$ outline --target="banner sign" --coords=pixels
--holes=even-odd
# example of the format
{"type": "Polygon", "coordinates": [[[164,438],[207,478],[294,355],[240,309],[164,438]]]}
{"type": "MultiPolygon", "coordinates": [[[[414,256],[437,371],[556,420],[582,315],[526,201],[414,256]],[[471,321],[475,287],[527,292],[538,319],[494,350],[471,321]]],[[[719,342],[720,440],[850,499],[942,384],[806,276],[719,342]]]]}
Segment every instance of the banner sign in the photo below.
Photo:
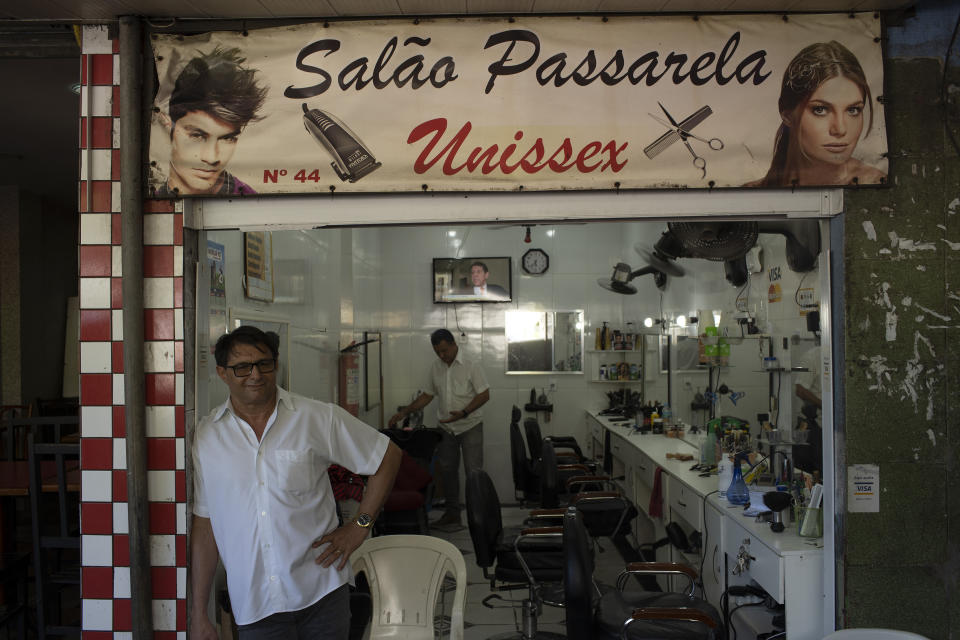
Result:
{"type": "Polygon", "coordinates": [[[873,13],[852,14],[481,18],[334,22],[192,36],[153,34],[153,47],[159,83],[151,121],[149,194],[156,197],[347,192],[639,189],[812,186],[884,183],[887,171],[880,21],[873,13]]]}

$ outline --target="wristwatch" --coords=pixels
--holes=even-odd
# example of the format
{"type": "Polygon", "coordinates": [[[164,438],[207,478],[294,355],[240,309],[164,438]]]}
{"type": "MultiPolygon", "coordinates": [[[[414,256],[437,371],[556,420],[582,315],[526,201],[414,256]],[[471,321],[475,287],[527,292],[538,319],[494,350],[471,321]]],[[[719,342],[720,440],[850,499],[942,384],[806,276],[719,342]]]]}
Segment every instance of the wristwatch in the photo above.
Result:
{"type": "Polygon", "coordinates": [[[371,527],[374,521],[373,517],[371,515],[364,513],[359,513],[355,519],[353,523],[362,528],[367,528],[371,527]]]}

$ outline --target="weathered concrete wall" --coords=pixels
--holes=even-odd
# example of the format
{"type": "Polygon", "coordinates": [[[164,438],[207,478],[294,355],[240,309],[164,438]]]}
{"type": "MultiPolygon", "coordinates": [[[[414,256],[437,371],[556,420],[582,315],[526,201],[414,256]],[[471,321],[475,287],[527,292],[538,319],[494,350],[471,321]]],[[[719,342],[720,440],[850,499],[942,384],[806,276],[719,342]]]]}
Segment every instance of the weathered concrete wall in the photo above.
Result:
{"type": "MultiPolygon", "coordinates": [[[[941,104],[943,57],[890,57],[886,72],[887,115],[892,185],[889,189],[846,191],[845,257],[846,315],[845,322],[846,404],[842,427],[846,432],[846,464],[870,463],[880,465],[880,512],[846,514],[845,560],[841,570],[842,626],[904,629],[936,639],[960,637],[960,604],[957,591],[959,561],[956,531],[960,523],[960,488],[955,474],[960,432],[960,159],[944,128],[945,117],[960,140],[960,52],[955,52],[947,79],[948,105],[941,104]]],[[[920,3],[917,23],[889,29],[895,56],[898,50],[910,53],[931,37],[948,43],[958,9],[955,3],[938,30],[923,18],[920,3]]],[[[945,4],[932,2],[939,13],[945,4]]]]}

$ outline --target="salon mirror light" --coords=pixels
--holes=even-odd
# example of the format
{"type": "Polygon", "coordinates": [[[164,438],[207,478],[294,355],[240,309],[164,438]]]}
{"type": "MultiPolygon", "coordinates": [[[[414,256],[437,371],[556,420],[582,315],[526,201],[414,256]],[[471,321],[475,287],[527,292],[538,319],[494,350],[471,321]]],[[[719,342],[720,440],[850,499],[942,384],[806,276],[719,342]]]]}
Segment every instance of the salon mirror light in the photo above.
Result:
{"type": "Polygon", "coordinates": [[[506,360],[506,374],[533,374],[540,373],[563,374],[583,374],[583,342],[584,314],[583,310],[561,311],[529,311],[507,310],[505,314],[506,360]]]}

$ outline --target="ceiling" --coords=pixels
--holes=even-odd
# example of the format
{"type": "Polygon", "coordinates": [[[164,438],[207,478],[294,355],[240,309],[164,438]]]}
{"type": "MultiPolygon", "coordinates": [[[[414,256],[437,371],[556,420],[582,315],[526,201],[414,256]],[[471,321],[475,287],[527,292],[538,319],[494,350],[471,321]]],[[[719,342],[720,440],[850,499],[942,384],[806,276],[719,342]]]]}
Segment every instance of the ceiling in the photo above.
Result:
{"type": "Polygon", "coordinates": [[[154,18],[204,19],[225,18],[278,19],[385,16],[582,13],[652,13],[675,12],[711,13],[730,12],[835,12],[903,9],[913,4],[916,0],[27,0],[19,2],[5,2],[0,9],[0,20],[50,20],[74,22],[93,22],[114,20],[123,15],[139,15],[154,18]]]}

